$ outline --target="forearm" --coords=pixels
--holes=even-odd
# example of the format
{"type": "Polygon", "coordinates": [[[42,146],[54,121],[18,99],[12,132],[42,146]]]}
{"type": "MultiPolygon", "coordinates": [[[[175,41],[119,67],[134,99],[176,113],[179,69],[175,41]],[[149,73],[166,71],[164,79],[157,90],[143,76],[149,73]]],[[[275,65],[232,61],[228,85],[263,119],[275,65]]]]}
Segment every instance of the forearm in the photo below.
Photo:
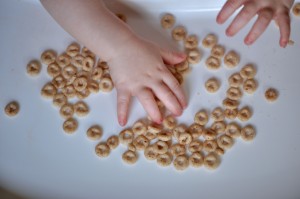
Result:
{"type": "Polygon", "coordinates": [[[86,46],[102,58],[106,60],[111,59],[114,54],[114,49],[135,36],[134,34],[128,26],[122,22],[109,11],[101,0],[53,0],[40,0],[43,5],[52,16],[61,26],[81,43],[86,46]]]}

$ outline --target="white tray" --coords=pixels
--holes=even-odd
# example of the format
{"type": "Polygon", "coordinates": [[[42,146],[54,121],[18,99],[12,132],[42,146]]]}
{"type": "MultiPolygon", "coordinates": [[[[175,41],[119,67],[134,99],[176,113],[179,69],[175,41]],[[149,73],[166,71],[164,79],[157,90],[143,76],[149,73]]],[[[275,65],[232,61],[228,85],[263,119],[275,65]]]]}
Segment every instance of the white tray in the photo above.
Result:
{"type": "MultiPolygon", "coordinates": [[[[66,135],[61,128],[63,121],[59,116],[58,110],[52,106],[52,102],[44,99],[40,96],[40,88],[49,80],[44,67],[41,75],[33,79],[26,75],[26,65],[32,58],[38,58],[43,50],[50,48],[62,52],[67,45],[74,40],[52,19],[39,3],[30,3],[26,1],[8,0],[0,2],[0,108],[0,186],[32,198],[152,198],[188,198],[192,199],[201,198],[258,198],[291,199],[300,197],[300,155],[299,134],[300,114],[300,80],[299,76],[300,34],[299,18],[292,17],[292,38],[296,45],[281,49],[278,44],[279,33],[276,26],[272,23],[263,36],[252,46],[248,47],[243,44],[243,39],[250,27],[250,24],[234,38],[227,38],[224,33],[227,24],[220,26],[215,23],[215,18],[224,1],[188,1],[174,0],[162,1],[138,0],[124,1],[123,6],[113,1],[109,2],[114,10],[125,13],[128,17],[128,23],[140,34],[167,47],[174,46],[169,33],[160,28],[159,20],[162,12],[171,12],[176,16],[178,24],[186,26],[189,32],[196,34],[201,38],[211,32],[218,34],[220,43],[231,49],[237,50],[241,55],[241,64],[235,70],[222,69],[213,73],[205,69],[204,61],[194,67],[184,86],[189,99],[189,107],[178,120],[182,123],[190,124],[195,113],[202,108],[211,109],[221,104],[227,86],[226,81],[229,74],[240,69],[245,64],[251,62],[256,64],[258,69],[257,79],[260,87],[253,96],[244,95],[242,105],[249,105],[254,108],[254,116],[248,123],[254,124],[258,133],[254,142],[248,143],[238,140],[233,148],[224,155],[221,166],[217,170],[212,172],[203,168],[197,169],[189,168],[183,172],[176,171],[173,167],[165,168],[158,167],[156,163],[147,161],[141,154],[136,166],[128,166],[122,162],[121,156],[125,149],[122,145],[106,159],[99,159],[94,152],[94,148],[97,143],[86,139],[85,131],[90,125],[97,123],[103,126],[104,132],[103,141],[112,134],[117,134],[122,128],[117,124],[116,113],[116,93],[94,95],[86,100],[92,110],[88,117],[79,120],[80,124],[78,131],[73,135],[66,135]],[[207,94],[203,86],[205,80],[212,76],[218,76],[222,81],[221,91],[213,95],[207,94]],[[6,118],[2,108],[11,100],[18,100],[22,109],[16,118],[6,118]],[[263,96],[265,89],[271,86],[276,88],[281,92],[277,102],[272,104],[266,102],[263,96]]],[[[135,100],[131,109],[128,126],[138,119],[146,115],[140,104],[135,100]]],[[[209,51],[202,48],[204,53],[204,59],[209,55],[209,51]]]]}

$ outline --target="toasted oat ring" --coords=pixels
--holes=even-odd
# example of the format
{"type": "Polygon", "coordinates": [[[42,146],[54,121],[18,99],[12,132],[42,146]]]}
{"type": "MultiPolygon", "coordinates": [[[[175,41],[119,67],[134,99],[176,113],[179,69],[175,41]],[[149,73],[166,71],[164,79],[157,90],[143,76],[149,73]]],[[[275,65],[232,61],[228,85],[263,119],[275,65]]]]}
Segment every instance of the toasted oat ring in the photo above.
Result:
{"type": "Polygon", "coordinates": [[[239,105],[239,101],[235,100],[232,100],[227,98],[223,100],[223,106],[227,109],[236,109],[239,105]]]}
{"type": "Polygon", "coordinates": [[[216,133],[213,129],[209,128],[210,129],[206,129],[203,134],[203,137],[207,140],[214,140],[217,136],[217,131],[216,133]]]}
{"type": "Polygon", "coordinates": [[[73,118],[70,118],[66,120],[63,124],[63,129],[66,133],[70,134],[74,133],[77,129],[78,128],[78,124],[77,120],[73,118]]]}
{"type": "Polygon", "coordinates": [[[240,60],[240,56],[234,51],[230,51],[225,55],[224,60],[224,64],[229,68],[233,68],[237,66],[239,64],[240,60]]]}
{"type": "Polygon", "coordinates": [[[131,131],[133,130],[127,129],[124,130],[119,133],[119,139],[120,143],[121,143],[125,145],[127,145],[133,141],[134,137],[134,133],[131,131]]]}
{"type": "Polygon", "coordinates": [[[105,77],[101,79],[99,86],[100,86],[100,90],[104,92],[110,92],[113,88],[113,83],[111,79],[112,78],[105,77]]]}
{"type": "Polygon", "coordinates": [[[158,133],[157,137],[159,140],[167,142],[168,141],[172,139],[172,132],[168,131],[163,131],[159,133],[158,133]]]}
{"type": "Polygon", "coordinates": [[[100,143],[96,145],[95,149],[96,155],[102,158],[107,157],[108,157],[110,153],[110,149],[108,145],[105,143],[100,143]]]}
{"type": "Polygon", "coordinates": [[[174,137],[178,140],[180,135],[181,134],[185,132],[186,130],[185,126],[181,125],[178,125],[180,126],[175,126],[177,127],[173,128],[172,132],[174,137]]]}
{"type": "Polygon", "coordinates": [[[241,88],[235,87],[230,87],[227,91],[226,93],[227,97],[228,98],[232,100],[240,100],[243,94],[241,90],[239,89],[241,88]]]}
{"type": "Polygon", "coordinates": [[[238,111],[237,109],[225,109],[224,112],[225,117],[229,119],[233,120],[237,117],[238,111]]]}
{"type": "Polygon", "coordinates": [[[160,140],[158,141],[154,144],[154,148],[157,153],[159,154],[163,154],[167,152],[169,148],[169,145],[167,144],[168,143],[160,140]]]}
{"type": "Polygon", "coordinates": [[[53,98],[53,96],[57,93],[57,89],[55,87],[52,83],[46,83],[43,87],[41,91],[41,95],[46,98],[53,98]]]}
{"type": "Polygon", "coordinates": [[[178,64],[175,64],[174,66],[177,72],[180,72],[185,71],[189,69],[189,64],[188,60],[186,60],[178,64]]]}
{"type": "Polygon", "coordinates": [[[51,50],[48,50],[44,51],[41,55],[41,60],[43,64],[48,65],[51,63],[53,63],[56,59],[56,55],[55,51],[51,50]]]}
{"type": "Polygon", "coordinates": [[[136,148],[138,150],[143,150],[149,145],[150,141],[143,135],[141,135],[137,136],[133,141],[133,144],[136,148]]]}
{"type": "Polygon", "coordinates": [[[198,152],[200,152],[202,150],[203,146],[203,144],[201,140],[194,140],[189,144],[188,149],[191,153],[198,152]]]}
{"type": "Polygon", "coordinates": [[[98,82],[94,81],[96,80],[93,80],[89,81],[89,82],[87,86],[87,89],[92,93],[97,93],[101,90],[100,89],[98,82]]]}
{"type": "Polygon", "coordinates": [[[237,117],[239,118],[239,120],[244,122],[249,120],[252,116],[252,112],[250,108],[246,106],[239,110],[237,117]]]}
{"type": "Polygon", "coordinates": [[[215,78],[211,78],[209,79],[205,82],[205,86],[206,90],[210,93],[214,93],[218,91],[220,87],[220,82],[215,78]]]}
{"type": "Polygon", "coordinates": [[[105,69],[109,69],[109,67],[107,63],[107,62],[99,60],[97,64],[97,67],[99,67],[103,69],[104,70],[105,69]]]}
{"type": "Polygon", "coordinates": [[[211,116],[214,121],[224,121],[225,118],[224,111],[221,107],[218,107],[216,108],[212,111],[211,116]]]}
{"type": "Polygon", "coordinates": [[[184,44],[186,49],[193,49],[197,48],[199,43],[198,38],[196,35],[189,35],[185,40],[184,44]]]}
{"type": "Polygon", "coordinates": [[[144,155],[146,159],[150,160],[154,160],[156,159],[158,154],[155,149],[155,146],[153,145],[149,145],[144,151],[144,155]]]}
{"type": "Polygon", "coordinates": [[[75,94],[79,99],[83,99],[87,98],[90,94],[90,90],[88,89],[84,89],[84,90],[80,92],[76,92],[74,88],[75,94]]]}
{"type": "Polygon", "coordinates": [[[75,66],[69,65],[65,67],[64,67],[62,71],[62,75],[65,79],[69,79],[75,76],[77,72],[77,70],[75,66]]]}
{"type": "Polygon", "coordinates": [[[141,135],[145,135],[147,130],[147,126],[141,121],[138,121],[133,125],[132,130],[134,133],[134,134],[141,135]]]}
{"type": "Polygon", "coordinates": [[[60,55],[56,58],[57,65],[58,64],[61,68],[65,68],[64,67],[69,65],[71,63],[71,59],[70,56],[64,53],[60,55]]]}
{"type": "Polygon", "coordinates": [[[240,74],[241,73],[235,73],[231,75],[228,80],[229,81],[229,85],[232,87],[240,87],[243,83],[243,79],[240,74]]]}
{"type": "Polygon", "coordinates": [[[253,126],[252,125],[248,125],[244,127],[241,130],[241,136],[244,141],[251,141],[255,138],[256,134],[256,132],[253,126]]]}
{"type": "Polygon", "coordinates": [[[93,80],[100,81],[103,74],[103,69],[99,67],[96,67],[92,69],[91,77],[93,80]]]}
{"type": "Polygon", "coordinates": [[[186,153],[186,149],[184,145],[181,145],[178,143],[173,145],[170,147],[170,152],[175,156],[184,155],[186,153]]]}
{"type": "Polygon", "coordinates": [[[35,76],[39,74],[41,70],[41,65],[39,61],[37,60],[31,60],[27,65],[27,73],[31,76],[35,76]]]}
{"type": "Polygon", "coordinates": [[[164,117],[163,124],[164,128],[171,130],[175,127],[177,123],[175,118],[174,117],[170,115],[171,116],[167,116],[165,119],[164,117]]]}
{"type": "Polygon", "coordinates": [[[199,49],[192,49],[187,52],[187,57],[188,55],[187,59],[190,64],[195,64],[199,63],[202,57],[202,55],[199,49]]]}
{"type": "Polygon", "coordinates": [[[102,128],[98,125],[94,125],[92,126],[88,129],[86,133],[88,138],[92,140],[96,140],[101,139],[102,135],[103,135],[102,128]]]}
{"type": "Polygon", "coordinates": [[[226,127],[225,134],[233,138],[237,138],[240,137],[240,133],[241,131],[240,127],[237,123],[233,122],[231,123],[229,123],[226,127]]]}
{"type": "Polygon", "coordinates": [[[110,149],[111,150],[116,149],[118,147],[119,143],[119,137],[115,135],[113,135],[109,137],[106,142],[110,149]]]}
{"type": "Polygon", "coordinates": [[[85,71],[86,71],[90,72],[93,68],[95,63],[94,59],[90,57],[85,57],[83,61],[83,65],[82,69],[85,71]]]}
{"type": "Polygon", "coordinates": [[[216,153],[212,152],[208,154],[207,154],[205,158],[204,159],[204,166],[208,169],[213,170],[217,168],[220,164],[220,158],[216,153]]]}
{"type": "Polygon", "coordinates": [[[69,85],[65,86],[62,90],[63,94],[68,98],[72,98],[76,96],[76,91],[73,85],[69,85]]]}
{"type": "Polygon", "coordinates": [[[189,164],[189,161],[186,155],[180,155],[176,157],[173,163],[174,166],[176,170],[186,170],[184,169],[188,168],[189,164]]]}
{"type": "Polygon", "coordinates": [[[79,44],[74,42],[75,43],[72,43],[68,46],[66,50],[66,54],[71,57],[74,57],[80,53],[80,46],[79,44]]]}
{"type": "Polygon", "coordinates": [[[191,138],[196,139],[198,138],[202,135],[204,131],[204,127],[196,123],[194,123],[190,125],[187,131],[188,131],[188,133],[193,137],[191,138]]]}
{"type": "Polygon", "coordinates": [[[83,63],[84,57],[81,55],[79,54],[71,58],[71,64],[78,68],[78,69],[82,69],[83,65],[83,63]]]}
{"type": "Polygon", "coordinates": [[[206,111],[202,110],[203,111],[200,111],[196,113],[194,118],[194,122],[202,126],[206,125],[208,121],[209,117],[208,119],[208,115],[206,111]]]}
{"type": "Polygon", "coordinates": [[[173,75],[176,79],[181,86],[183,82],[184,81],[183,76],[179,73],[177,72],[174,74],[173,75]]]}
{"type": "Polygon", "coordinates": [[[80,91],[78,92],[82,91],[87,88],[88,84],[88,79],[85,77],[78,77],[80,78],[76,78],[73,83],[73,85],[76,91],[80,91]]]}
{"type": "Polygon", "coordinates": [[[61,73],[61,68],[56,62],[52,62],[54,63],[49,64],[47,68],[47,72],[49,76],[54,77],[55,77],[61,73]]]}
{"type": "Polygon", "coordinates": [[[56,93],[53,97],[53,104],[58,107],[60,107],[67,103],[67,97],[62,93],[56,93]]]}
{"type": "Polygon", "coordinates": [[[211,54],[212,56],[220,59],[224,56],[225,52],[225,47],[221,45],[217,44],[216,46],[215,44],[211,50],[211,54]]]}
{"type": "Polygon", "coordinates": [[[199,152],[193,152],[189,158],[189,164],[193,167],[198,168],[202,166],[204,161],[204,156],[199,152]]]}
{"type": "Polygon", "coordinates": [[[273,88],[270,88],[266,90],[265,93],[265,97],[269,102],[273,102],[277,100],[278,96],[279,95],[277,90],[273,88]]]}
{"type": "Polygon", "coordinates": [[[226,125],[224,121],[215,121],[211,126],[211,127],[215,132],[219,134],[224,132],[226,128],[226,125]]]}
{"type": "Polygon", "coordinates": [[[4,110],[7,116],[8,116],[12,117],[17,115],[20,109],[20,107],[18,103],[19,102],[13,101],[9,103],[6,105],[6,106],[4,110]]]}
{"type": "Polygon", "coordinates": [[[133,143],[129,143],[128,146],[128,150],[135,152],[137,150],[134,144],[133,143]]]}
{"type": "Polygon", "coordinates": [[[86,47],[83,47],[82,50],[82,54],[84,57],[88,57],[95,58],[95,54],[86,47]]]}
{"type": "Polygon", "coordinates": [[[300,16],[300,3],[298,2],[297,4],[296,2],[292,9],[293,14],[298,17],[300,16]]]}
{"type": "Polygon", "coordinates": [[[161,132],[163,130],[160,128],[161,127],[155,124],[150,124],[149,126],[148,124],[147,131],[148,132],[158,135],[157,134],[161,132]]]}
{"type": "Polygon", "coordinates": [[[220,154],[220,156],[225,154],[225,150],[219,147],[217,147],[215,151],[219,156],[220,154]]]}
{"type": "Polygon", "coordinates": [[[135,152],[129,150],[125,152],[124,152],[122,156],[123,161],[128,164],[132,164],[131,165],[136,163],[138,159],[138,154],[135,152]]]}
{"type": "Polygon", "coordinates": [[[63,106],[61,106],[60,110],[60,114],[63,118],[67,119],[72,117],[74,114],[74,106],[72,104],[68,103],[64,104],[63,106]]]}
{"type": "Polygon", "coordinates": [[[205,65],[206,63],[207,68],[211,70],[216,70],[220,68],[221,64],[221,63],[220,59],[213,56],[209,56],[206,60],[205,65]]]}
{"type": "Polygon", "coordinates": [[[257,86],[257,82],[253,79],[249,79],[245,81],[243,85],[243,88],[245,92],[249,94],[253,94],[256,90],[258,85],[257,86]]]}
{"type": "Polygon", "coordinates": [[[193,138],[192,137],[189,133],[183,132],[185,133],[181,133],[179,136],[178,140],[179,144],[183,145],[187,145],[190,144],[193,138]]]}
{"type": "Polygon", "coordinates": [[[217,143],[220,148],[225,149],[229,149],[233,146],[234,142],[234,139],[231,137],[227,135],[224,134],[222,135],[221,136],[217,138],[217,143]]]}
{"type": "Polygon", "coordinates": [[[74,106],[74,110],[77,115],[82,117],[87,115],[89,113],[89,109],[88,105],[84,102],[83,101],[80,101],[76,102],[74,106]]]}
{"type": "Polygon", "coordinates": [[[202,41],[202,43],[203,47],[207,48],[211,48],[217,44],[218,40],[217,36],[213,34],[208,34],[202,41]]]}
{"type": "Polygon", "coordinates": [[[182,26],[179,26],[175,27],[172,31],[172,38],[176,41],[180,41],[185,39],[186,37],[187,32],[185,28],[182,26]]]}
{"type": "Polygon", "coordinates": [[[66,85],[66,81],[62,75],[59,75],[57,76],[52,79],[52,83],[57,89],[61,89],[62,88],[66,85]]]}
{"type": "Polygon", "coordinates": [[[147,131],[145,135],[146,138],[151,141],[152,140],[156,139],[158,134],[156,133],[151,132],[147,131]]]}
{"type": "Polygon", "coordinates": [[[164,154],[159,154],[156,159],[156,160],[158,164],[159,165],[164,167],[168,166],[172,163],[173,157],[171,153],[168,152],[164,154]]]}
{"type": "Polygon", "coordinates": [[[253,79],[255,76],[257,72],[256,71],[256,70],[252,64],[248,64],[246,65],[241,69],[240,74],[244,79],[253,79]]]}
{"type": "Polygon", "coordinates": [[[168,13],[166,13],[161,19],[161,26],[165,29],[169,29],[173,27],[175,23],[175,18],[172,14],[168,13]]]}
{"type": "Polygon", "coordinates": [[[215,151],[215,150],[217,147],[218,146],[216,141],[214,140],[205,140],[203,144],[203,150],[207,152],[211,152],[215,151]]]}

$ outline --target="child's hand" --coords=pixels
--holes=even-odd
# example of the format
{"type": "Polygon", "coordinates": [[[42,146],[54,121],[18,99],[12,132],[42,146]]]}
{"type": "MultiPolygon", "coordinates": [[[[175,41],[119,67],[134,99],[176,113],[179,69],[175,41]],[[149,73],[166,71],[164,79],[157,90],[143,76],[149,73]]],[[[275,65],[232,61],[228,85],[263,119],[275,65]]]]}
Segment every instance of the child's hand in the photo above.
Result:
{"type": "Polygon", "coordinates": [[[249,45],[255,42],[258,37],[263,33],[273,18],[279,26],[280,30],[280,46],[285,48],[289,40],[290,34],[290,22],[289,11],[294,1],[295,0],[227,0],[217,17],[217,22],[220,24],[224,23],[237,9],[243,6],[241,10],[226,30],[226,34],[229,36],[233,36],[241,29],[258,13],[258,17],[252,28],[244,40],[245,44],[249,45]]]}
{"type": "Polygon", "coordinates": [[[173,114],[179,116],[187,105],[184,93],[177,80],[176,79],[167,68],[164,63],[172,65],[182,62],[186,58],[186,54],[165,51],[153,44],[144,40],[134,37],[134,38],[123,44],[117,49],[115,54],[109,61],[111,75],[117,90],[117,99],[118,119],[121,126],[125,125],[127,121],[128,109],[130,102],[131,96],[136,96],[154,122],[161,123],[162,117],[155,100],[154,95],[158,97],[173,114]]]}

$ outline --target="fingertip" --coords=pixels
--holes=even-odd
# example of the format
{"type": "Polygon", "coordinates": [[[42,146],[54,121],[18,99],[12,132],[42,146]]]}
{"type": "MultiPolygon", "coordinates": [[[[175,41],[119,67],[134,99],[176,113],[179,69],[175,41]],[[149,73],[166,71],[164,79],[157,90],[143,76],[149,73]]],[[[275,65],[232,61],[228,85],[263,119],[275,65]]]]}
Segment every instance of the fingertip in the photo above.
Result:
{"type": "Polygon", "coordinates": [[[225,33],[228,37],[232,37],[233,35],[233,33],[231,29],[229,28],[227,28],[225,33]]]}
{"type": "Polygon", "coordinates": [[[280,45],[282,48],[286,48],[286,47],[288,43],[288,41],[284,39],[281,39],[280,41],[280,45]]]}

